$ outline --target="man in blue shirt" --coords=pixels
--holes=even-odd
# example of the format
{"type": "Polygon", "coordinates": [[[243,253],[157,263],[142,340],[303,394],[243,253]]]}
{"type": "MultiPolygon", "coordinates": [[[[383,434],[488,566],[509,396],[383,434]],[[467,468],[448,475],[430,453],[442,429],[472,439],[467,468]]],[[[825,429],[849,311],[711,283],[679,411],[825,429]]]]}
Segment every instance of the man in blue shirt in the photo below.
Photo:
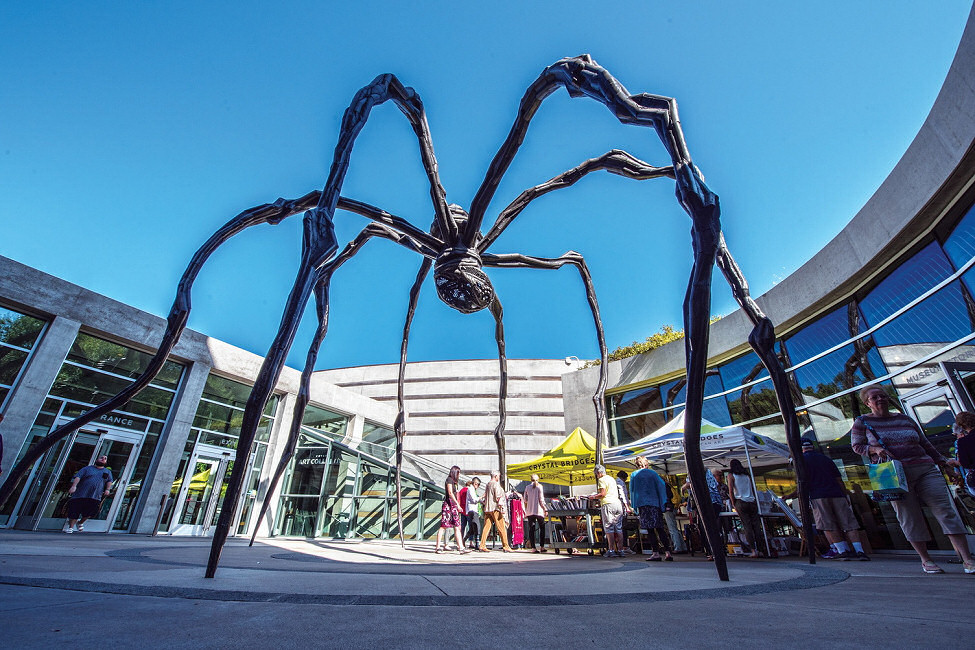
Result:
{"type": "Polygon", "coordinates": [[[103,498],[109,495],[113,479],[111,471],[106,467],[108,460],[107,456],[103,455],[97,458],[94,464],[81,469],[73,476],[71,486],[68,491],[69,497],[67,508],[68,524],[64,531],[66,533],[82,532],[84,522],[88,519],[97,516],[103,498]]]}
{"type": "Polygon", "coordinates": [[[815,451],[813,440],[805,436],[802,440],[803,457],[807,472],[811,507],[814,517],[816,528],[824,532],[832,548],[822,556],[827,559],[870,561],[870,557],[863,550],[860,528],[849,502],[847,493],[840,474],[834,462],[822,453],[815,451]]]}

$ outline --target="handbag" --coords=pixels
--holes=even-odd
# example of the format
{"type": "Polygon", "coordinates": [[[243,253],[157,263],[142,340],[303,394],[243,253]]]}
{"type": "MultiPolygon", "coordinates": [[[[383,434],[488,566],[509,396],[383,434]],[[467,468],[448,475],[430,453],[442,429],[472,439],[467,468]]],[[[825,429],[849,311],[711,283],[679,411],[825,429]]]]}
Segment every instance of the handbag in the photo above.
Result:
{"type": "Polygon", "coordinates": [[[876,439],[879,444],[885,451],[875,464],[872,459],[865,457],[865,463],[872,490],[872,499],[880,502],[904,499],[903,495],[909,491],[906,474],[900,461],[893,458],[889,453],[883,440],[872,426],[868,425],[861,417],[860,422],[876,439]]]}

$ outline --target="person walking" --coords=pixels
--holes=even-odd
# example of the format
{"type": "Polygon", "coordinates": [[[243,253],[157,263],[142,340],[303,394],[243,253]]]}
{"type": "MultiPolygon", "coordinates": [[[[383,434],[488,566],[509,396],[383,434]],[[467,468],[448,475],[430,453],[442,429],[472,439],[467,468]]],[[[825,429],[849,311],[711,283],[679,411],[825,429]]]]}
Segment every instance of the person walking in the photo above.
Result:
{"type": "Polygon", "coordinates": [[[636,461],[638,469],[630,477],[630,504],[637,510],[641,528],[646,529],[653,553],[646,561],[674,561],[671,551],[670,534],[663,513],[668,501],[666,483],[650,466],[646,456],[637,456],[636,461]]]}
{"type": "Polygon", "coordinates": [[[485,494],[483,498],[484,519],[478,551],[483,552],[490,552],[485,545],[493,525],[502,539],[503,552],[507,553],[512,551],[507,538],[505,509],[507,504],[506,494],[500,483],[500,471],[493,470],[489,481],[485,488],[485,494]]]}
{"type": "Polygon", "coordinates": [[[62,531],[66,533],[83,532],[85,520],[98,516],[102,500],[110,494],[110,490],[114,479],[110,470],[107,466],[108,459],[107,455],[100,455],[93,464],[79,469],[74,475],[68,491],[69,497],[67,505],[67,525],[62,531]]]}
{"type": "Polygon", "coordinates": [[[665,482],[666,494],[667,501],[664,507],[663,515],[671,536],[671,547],[675,553],[681,553],[687,550],[684,540],[677,522],[674,499],[674,494],[670,484],[665,482]]]}
{"type": "Polygon", "coordinates": [[[451,468],[445,483],[445,496],[442,506],[440,527],[437,533],[435,553],[440,554],[447,551],[447,531],[453,528],[457,549],[461,555],[470,552],[465,548],[460,531],[459,501],[457,497],[457,491],[460,472],[460,468],[456,465],[451,468]],[[443,540],[443,547],[440,546],[443,540]]]}
{"type": "Polygon", "coordinates": [[[544,523],[547,512],[543,488],[539,482],[540,478],[538,474],[531,474],[531,484],[525,488],[523,503],[526,515],[527,545],[532,548],[534,553],[542,553],[546,552],[544,545],[545,538],[544,523]]]}
{"type": "Polygon", "coordinates": [[[606,557],[623,557],[622,544],[622,529],[624,514],[622,502],[619,495],[619,489],[614,479],[606,475],[604,466],[597,464],[594,469],[597,482],[597,492],[588,495],[588,499],[599,499],[601,504],[601,517],[602,525],[607,541],[607,550],[606,557]]]}
{"type": "Polygon", "coordinates": [[[732,508],[737,513],[741,521],[745,538],[750,550],[750,557],[755,558],[760,557],[759,540],[763,538],[755,488],[747,471],[738,459],[731,459],[728,481],[729,496],[732,508]]]}
{"type": "Polygon", "coordinates": [[[824,533],[831,546],[830,550],[823,555],[824,559],[852,560],[869,561],[870,557],[866,553],[863,546],[863,536],[849,500],[847,492],[840,473],[832,459],[815,450],[813,440],[808,437],[802,437],[802,447],[810,498],[810,504],[816,528],[824,533]]]}
{"type": "Polygon", "coordinates": [[[479,510],[481,498],[478,493],[478,489],[480,485],[480,479],[477,477],[473,477],[466,488],[466,499],[463,504],[466,509],[467,530],[464,539],[465,547],[473,549],[477,549],[478,534],[480,527],[480,518],[479,510]]]}
{"type": "Polygon", "coordinates": [[[968,548],[965,527],[953,504],[940,468],[947,466],[960,467],[958,460],[948,460],[937,451],[917,424],[906,415],[890,412],[890,399],[884,389],[878,386],[871,386],[860,390],[860,398],[872,413],[856,418],[850,432],[852,450],[857,454],[868,457],[874,462],[887,457],[901,461],[909,488],[903,499],[890,501],[905,536],[920,557],[923,571],[929,574],[945,573],[932,559],[927,549],[927,543],[931,538],[921,507],[928,506],[963,563],[965,574],[975,574],[975,562],[968,548]]]}

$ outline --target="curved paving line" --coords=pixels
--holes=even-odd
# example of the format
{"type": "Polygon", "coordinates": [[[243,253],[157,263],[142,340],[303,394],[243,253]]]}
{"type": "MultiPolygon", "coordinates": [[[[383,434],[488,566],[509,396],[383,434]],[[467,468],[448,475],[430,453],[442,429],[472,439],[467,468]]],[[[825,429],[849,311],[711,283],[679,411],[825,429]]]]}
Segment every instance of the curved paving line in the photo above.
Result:
{"type": "Polygon", "coordinates": [[[540,607],[614,604],[726,598],[823,587],[843,581],[850,576],[846,571],[803,565],[798,565],[805,575],[776,582],[753,585],[720,587],[700,590],[564,596],[535,594],[525,595],[475,596],[324,595],[153,586],[125,585],[78,580],[0,576],[0,584],[31,587],[122,595],[241,602],[265,602],[319,605],[406,607],[467,607],[474,606],[519,607],[523,606],[540,607]]]}
{"type": "MultiPolygon", "coordinates": [[[[262,565],[258,567],[234,565],[224,558],[220,568],[247,571],[306,572],[346,574],[364,574],[417,575],[417,566],[422,565],[424,574],[440,577],[457,576],[474,577],[499,575],[497,566],[511,567],[509,562],[499,562],[471,564],[431,564],[421,559],[409,559],[395,560],[403,564],[373,564],[353,563],[292,552],[272,554],[268,557],[286,562],[301,563],[298,567],[262,565]]],[[[526,571],[509,570],[500,575],[508,577],[531,577],[543,575],[574,575],[601,574],[639,570],[643,566],[635,563],[627,563],[608,566],[604,564],[594,563],[580,570],[581,565],[578,560],[554,570],[552,564],[538,564],[536,570],[526,571]]],[[[169,566],[203,568],[202,562],[191,562],[158,558],[147,554],[160,550],[179,550],[179,547],[166,546],[137,549],[121,549],[105,552],[105,556],[127,561],[169,566]]],[[[376,556],[387,561],[388,556],[376,556]]]]}

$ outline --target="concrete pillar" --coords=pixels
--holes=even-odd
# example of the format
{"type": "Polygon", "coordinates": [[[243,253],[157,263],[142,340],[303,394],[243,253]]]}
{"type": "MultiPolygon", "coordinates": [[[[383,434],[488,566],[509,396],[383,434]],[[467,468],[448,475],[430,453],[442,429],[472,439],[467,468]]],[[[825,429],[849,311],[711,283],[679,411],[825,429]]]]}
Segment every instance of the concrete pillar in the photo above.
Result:
{"type": "MultiPolygon", "coordinates": [[[[297,395],[292,393],[286,393],[280,396],[277,410],[269,441],[268,449],[260,479],[253,517],[257,517],[265,499],[271,499],[265,520],[257,522],[259,537],[270,537],[273,528],[283,485],[279,483],[274,494],[268,495],[267,491],[286,447],[288,438],[294,418],[294,409],[297,399],[297,395]]],[[[252,520],[251,527],[256,524],[252,520]]]]}
{"type": "Polygon", "coordinates": [[[6,474],[20,456],[20,451],[27,440],[35,420],[45,401],[66,357],[80,330],[80,322],[59,316],[49,323],[46,331],[34,350],[20,379],[14,387],[4,413],[4,419],[0,426],[0,433],[3,437],[5,451],[2,468],[6,474]]]}
{"type": "Polygon", "coordinates": [[[136,533],[151,534],[159,513],[162,497],[170,492],[205,385],[212,366],[201,362],[196,362],[189,365],[170,411],[170,415],[160,436],[154,462],[150,465],[144,484],[148,489],[141,497],[133,515],[134,526],[129,530],[136,533]]]}

